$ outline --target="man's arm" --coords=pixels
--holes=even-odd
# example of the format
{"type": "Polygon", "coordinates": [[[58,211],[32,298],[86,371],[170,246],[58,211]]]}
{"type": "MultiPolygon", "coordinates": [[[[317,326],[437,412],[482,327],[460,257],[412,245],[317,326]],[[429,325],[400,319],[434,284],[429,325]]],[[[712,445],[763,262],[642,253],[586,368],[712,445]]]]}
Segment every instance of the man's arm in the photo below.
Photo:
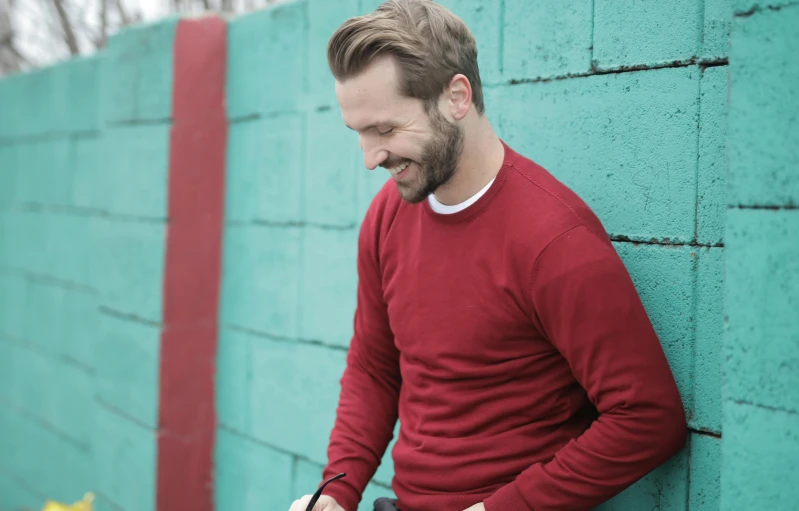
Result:
{"type": "Polygon", "coordinates": [[[534,272],[532,293],[535,321],[568,362],[576,378],[585,389],[600,415],[587,431],[561,449],[551,461],[533,465],[485,501],[486,511],[511,511],[588,510],[611,498],[667,460],[682,448],[688,434],[683,405],[665,355],[626,269],[610,243],[581,225],[559,236],[539,255],[534,272]]]}
{"type": "Polygon", "coordinates": [[[341,380],[341,390],[336,419],[331,435],[328,451],[328,463],[324,470],[323,479],[345,471],[348,476],[329,485],[324,493],[332,497],[347,511],[355,511],[363,490],[374,474],[393,435],[398,413],[398,400],[401,381],[399,366],[399,357],[389,325],[386,305],[383,299],[381,279],[377,254],[377,229],[371,209],[365,219],[359,235],[357,264],[358,278],[357,306],[354,323],[354,331],[347,357],[347,365],[341,380]]]}

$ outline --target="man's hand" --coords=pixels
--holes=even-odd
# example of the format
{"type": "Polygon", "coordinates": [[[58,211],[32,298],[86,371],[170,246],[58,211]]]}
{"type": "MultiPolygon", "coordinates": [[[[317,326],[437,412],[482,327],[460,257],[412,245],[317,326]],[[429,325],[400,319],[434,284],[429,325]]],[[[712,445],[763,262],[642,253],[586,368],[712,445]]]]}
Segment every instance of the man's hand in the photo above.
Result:
{"type": "Polygon", "coordinates": [[[485,508],[483,503],[481,502],[470,507],[463,511],[485,511],[485,508]]]}
{"type": "MultiPolygon", "coordinates": [[[[322,495],[314,506],[312,511],[345,511],[333,498],[325,495],[322,495]]],[[[305,511],[306,508],[312,497],[312,495],[306,495],[295,501],[290,507],[289,511],[305,511]]]]}

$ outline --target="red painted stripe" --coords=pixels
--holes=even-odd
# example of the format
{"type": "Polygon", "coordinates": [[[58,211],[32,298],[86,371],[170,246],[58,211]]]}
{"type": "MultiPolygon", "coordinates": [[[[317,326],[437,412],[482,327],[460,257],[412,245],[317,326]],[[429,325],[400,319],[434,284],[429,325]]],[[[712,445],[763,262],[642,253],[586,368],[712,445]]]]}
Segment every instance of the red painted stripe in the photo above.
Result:
{"type": "Polygon", "coordinates": [[[210,17],[178,21],[174,46],[174,68],[168,190],[168,218],[163,296],[163,330],[161,338],[160,363],[157,486],[157,511],[213,511],[213,450],[216,421],[214,395],[215,369],[224,205],[225,154],[227,131],[225,107],[226,25],[221,19],[210,17]]]}

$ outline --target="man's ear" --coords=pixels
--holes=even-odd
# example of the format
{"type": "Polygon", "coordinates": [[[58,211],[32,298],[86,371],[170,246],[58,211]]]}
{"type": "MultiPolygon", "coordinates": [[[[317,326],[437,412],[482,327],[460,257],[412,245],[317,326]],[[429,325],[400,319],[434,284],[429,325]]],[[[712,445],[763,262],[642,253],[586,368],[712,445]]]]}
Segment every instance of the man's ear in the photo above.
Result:
{"type": "Polygon", "coordinates": [[[456,120],[461,120],[467,115],[472,103],[472,89],[469,80],[462,74],[456,74],[451,80],[445,93],[448,107],[452,116],[456,120]]]}

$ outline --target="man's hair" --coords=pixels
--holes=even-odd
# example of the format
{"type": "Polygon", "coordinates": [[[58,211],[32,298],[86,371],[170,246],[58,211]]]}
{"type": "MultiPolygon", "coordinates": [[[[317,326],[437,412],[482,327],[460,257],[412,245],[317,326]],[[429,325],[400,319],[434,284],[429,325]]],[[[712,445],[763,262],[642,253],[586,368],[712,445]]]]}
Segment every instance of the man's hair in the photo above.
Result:
{"type": "Polygon", "coordinates": [[[327,51],[328,63],[335,78],[341,82],[358,75],[377,58],[389,56],[394,58],[400,70],[400,93],[423,101],[428,113],[455,74],[463,74],[470,82],[472,89],[472,100],[479,114],[484,112],[483,95],[477,59],[477,49],[475,40],[465,23],[448,9],[430,0],[387,0],[371,13],[349,19],[331,36],[327,51]]]}

